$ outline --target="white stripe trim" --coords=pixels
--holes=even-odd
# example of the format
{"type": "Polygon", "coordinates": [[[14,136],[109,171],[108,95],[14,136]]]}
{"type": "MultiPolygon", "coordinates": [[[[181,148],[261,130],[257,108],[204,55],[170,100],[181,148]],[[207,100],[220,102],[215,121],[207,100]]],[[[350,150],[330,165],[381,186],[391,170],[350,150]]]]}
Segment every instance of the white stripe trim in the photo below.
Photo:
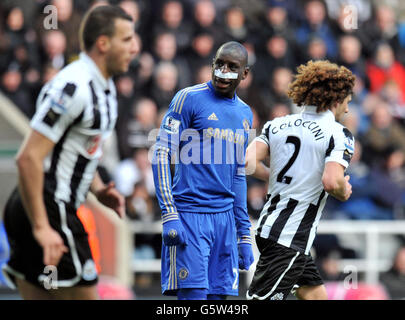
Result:
{"type": "Polygon", "coordinates": [[[277,281],[272,288],[270,292],[265,295],[261,297],[255,294],[254,293],[251,297],[249,294],[249,290],[247,290],[246,294],[246,298],[249,300],[256,299],[260,300],[264,300],[268,298],[275,290],[285,275],[289,270],[292,266],[294,262],[300,253],[301,252],[297,252],[295,256],[293,257],[285,271],[283,272],[277,281]]]}
{"type": "Polygon", "coordinates": [[[69,287],[73,286],[79,282],[81,278],[82,272],[82,266],[79,258],[74,239],[73,235],[67,224],[67,221],[65,205],[63,202],[57,201],[56,202],[59,208],[59,212],[61,221],[61,228],[67,238],[69,249],[69,253],[71,254],[76,272],[76,276],[71,279],[56,281],[56,285],[59,287],[69,287]]]}
{"type": "Polygon", "coordinates": [[[170,262],[168,286],[168,290],[172,290],[177,289],[177,283],[176,264],[176,246],[171,246],[169,247],[170,257],[170,262]]]}
{"type": "Polygon", "coordinates": [[[7,285],[12,289],[17,289],[17,287],[15,283],[10,276],[11,275],[22,280],[25,280],[25,275],[17,271],[12,268],[7,264],[4,264],[2,267],[2,272],[7,285]]]}

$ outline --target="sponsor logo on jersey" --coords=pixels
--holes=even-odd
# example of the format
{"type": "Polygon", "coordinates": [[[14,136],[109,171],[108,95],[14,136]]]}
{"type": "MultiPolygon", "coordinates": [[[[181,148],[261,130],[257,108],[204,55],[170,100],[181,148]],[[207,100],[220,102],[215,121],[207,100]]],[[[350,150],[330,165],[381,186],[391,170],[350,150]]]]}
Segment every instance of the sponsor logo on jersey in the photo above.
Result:
{"type": "Polygon", "coordinates": [[[218,121],[219,120],[215,114],[216,113],[212,113],[208,118],[208,120],[213,120],[218,121]]]}
{"type": "Polygon", "coordinates": [[[185,268],[181,268],[179,271],[178,276],[180,280],[184,280],[188,277],[189,273],[189,271],[185,268]]]}
{"type": "Polygon", "coordinates": [[[176,238],[177,234],[177,231],[175,229],[171,229],[170,231],[169,229],[168,236],[173,239],[176,238]]]}
{"type": "Polygon", "coordinates": [[[87,145],[87,152],[89,155],[93,155],[98,149],[100,145],[101,139],[101,135],[97,135],[95,136],[90,138],[87,145]]]}
{"type": "Polygon", "coordinates": [[[83,267],[83,271],[82,278],[87,281],[91,281],[96,279],[97,277],[97,272],[95,264],[93,260],[92,259],[88,259],[85,263],[83,267]]]}
{"type": "Polygon", "coordinates": [[[271,300],[283,300],[284,294],[282,293],[276,293],[278,294],[274,294],[270,299],[271,300]]]}
{"type": "Polygon", "coordinates": [[[249,121],[246,119],[244,119],[243,122],[243,126],[245,131],[248,132],[250,128],[249,121]]]}
{"type": "Polygon", "coordinates": [[[245,141],[244,131],[241,129],[236,130],[236,132],[230,129],[223,129],[210,127],[205,130],[204,129],[205,135],[208,138],[214,137],[216,139],[226,140],[226,141],[235,143],[236,144],[244,145],[245,141]]]}
{"type": "Polygon", "coordinates": [[[354,153],[354,140],[349,137],[346,137],[344,143],[347,153],[352,154],[354,153]]]}
{"type": "Polygon", "coordinates": [[[179,132],[180,122],[181,124],[180,120],[178,120],[170,116],[168,116],[165,120],[163,127],[167,133],[168,132],[170,134],[175,134],[179,132]]]}

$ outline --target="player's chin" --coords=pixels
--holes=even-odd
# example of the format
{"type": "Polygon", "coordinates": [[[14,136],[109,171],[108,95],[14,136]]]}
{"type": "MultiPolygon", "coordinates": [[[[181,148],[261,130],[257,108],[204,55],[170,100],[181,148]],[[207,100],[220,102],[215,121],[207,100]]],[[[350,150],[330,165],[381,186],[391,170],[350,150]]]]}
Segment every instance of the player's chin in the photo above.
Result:
{"type": "Polygon", "coordinates": [[[226,81],[222,81],[214,80],[214,87],[217,92],[224,93],[228,93],[233,91],[234,87],[233,83],[229,81],[225,82],[226,81]]]}

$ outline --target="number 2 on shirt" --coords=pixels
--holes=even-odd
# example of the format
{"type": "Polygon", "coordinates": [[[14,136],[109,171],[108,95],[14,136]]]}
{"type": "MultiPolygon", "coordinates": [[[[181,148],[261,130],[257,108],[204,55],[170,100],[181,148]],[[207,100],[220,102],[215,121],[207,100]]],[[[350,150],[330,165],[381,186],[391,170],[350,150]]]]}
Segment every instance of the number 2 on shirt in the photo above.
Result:
{"type": "Polygon", "coordinates": [[[290,143],[294,145],[294,151],[291,157],[287,163],[279,173],[277,177],[277,182],[283,183],[290,184],[292,180],[292,176],[287,176],[285,175],[286,173],[293,164],[295,161],[298,155],[300,149],[301,143],[300,139],[298,137],[294,136],[288,136],[286,142],[286,143],[290,143]]]}

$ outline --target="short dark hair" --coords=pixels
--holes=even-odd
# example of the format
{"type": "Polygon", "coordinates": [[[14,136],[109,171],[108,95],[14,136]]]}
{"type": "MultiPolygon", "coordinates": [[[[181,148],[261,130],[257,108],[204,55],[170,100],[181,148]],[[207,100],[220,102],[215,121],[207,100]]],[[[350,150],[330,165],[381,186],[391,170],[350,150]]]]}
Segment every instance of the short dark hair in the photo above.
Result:
{"type": "Polygon", "coordinates": [[[131,17],[121,8],[117,6],[109,5],[103,5],[89,10],[85,15],[81,23],[79,37],[80,37],[81,45],[82,50],[87,51],[91,50],[94,44],[99,36],[104,35],[111,37],[115,34],[115,20],[119,18],[124,19],[129,21],[133,21],[131,17]]]}

